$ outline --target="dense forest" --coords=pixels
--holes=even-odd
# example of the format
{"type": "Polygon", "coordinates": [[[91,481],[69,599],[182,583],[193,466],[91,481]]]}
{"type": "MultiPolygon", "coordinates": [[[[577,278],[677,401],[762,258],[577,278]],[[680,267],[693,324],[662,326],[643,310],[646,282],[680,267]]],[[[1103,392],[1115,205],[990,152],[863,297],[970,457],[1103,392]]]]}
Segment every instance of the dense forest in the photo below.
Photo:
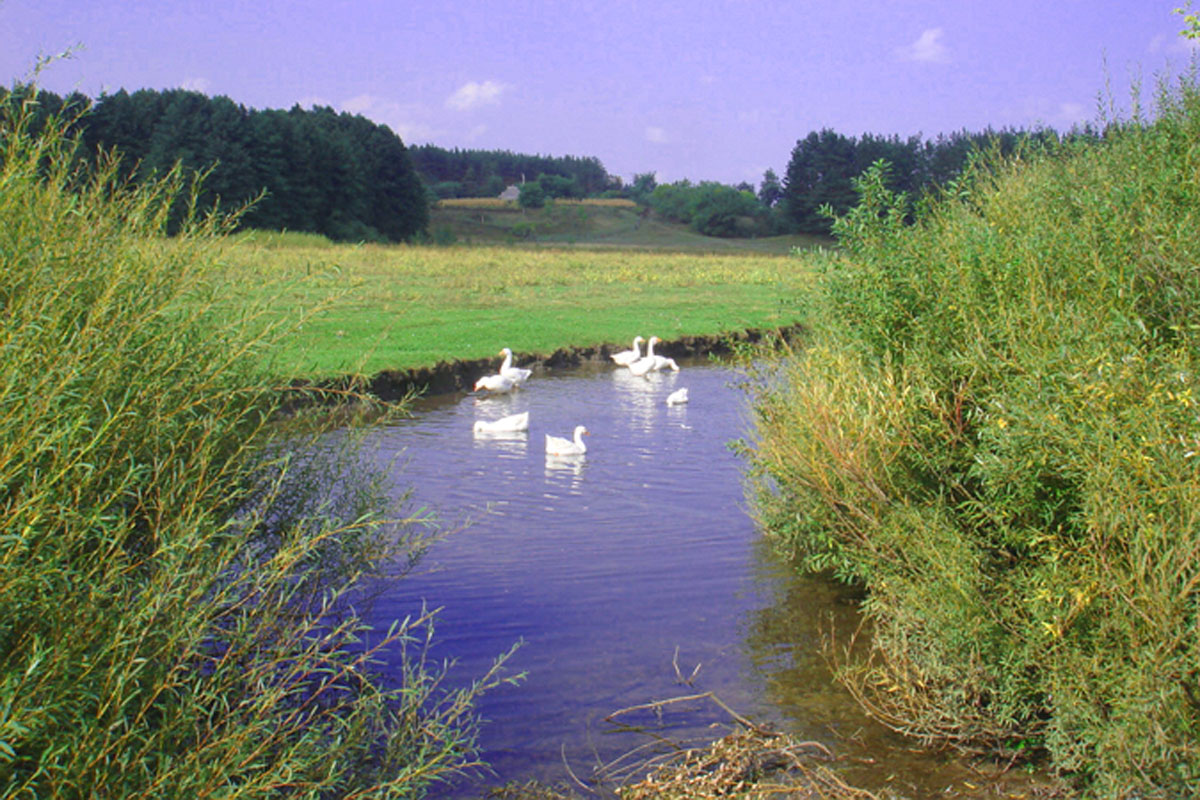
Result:
{"type": "MultiPolygon", "coordinates": [[[[1024,143],[1058,141],[1054,130],[959,132],[930,139],[867,134],[854,138],[826,128],[797,141],[782,179],[767,169],[758,189],[747,183],[731,186],[711,181],[658,184],[653,171],[636,175],[626,185],[593,157],[527,155],[500,150],[446,149],[430,144],[408,147],[386,126],[329,107],[253,110],[224,97],[177,89],[120,91],[93,100],[77,93],[64,98],[42,91],[36,96],[41,114],[67,113],[83,143],[82,158],[95,158],[100,149],[120,151],[132,180],[144,181],[177,165],[205,174],[199,207],[233,211],[253,202],[240,221],[246,227],[317,232],[336,240],[405,241],[426,232],[430,204],[442,198],[497,196],[510,184],[533,184],[545,198],[622,197],[632,199],[661,218],[688,225],[704,235],[730,237],[760,236],[791,232],[829,234],[831,219],[825,210],[844,215],[858,200],[852,181],[878,160],[888,161],[887,188],[916,199],[958,176],[974,153],[989,149],[1008,154],[1024,143]]],[[[1070,136],[1092,136],[1087,130],[1070,136]]]]}
{"type": "Polygon", "coordinates": [[[101,150],[118,150],[132,180],[139,183],[181,164],[185,170],[207,171],[198,200],[200,208],[237,209],[258,198],[241,221],[247,227],[317,232],[336,240],[403,241],[425,230],[429,217],[424,188],[413,167],[404,143],[388,128],[359,116],[323,108],[257,111],[222,96],[211,98],[197,92],[179,89],[120,91],[92,100],[77,94],[62,98],[43,90],[36,95],[40,114],[62,113],[75,119],[73,127],[82,142],[81,157],[92,158],[101,150]]]}
{"type": "MultiPolygon", "coordinates": [[[[810,133],[795,145],[781,186],[774,193],[789,226],[801,232],[829,234],[832,219],[821,210],[826,206],[838,215],[844,215],[858,200],[852,181],[880,159],[888,162],[887,187],[890,191],[907,193],[910,198],[917,198],[938,186],[943,186],[960,174],[974,153],[992,152],[1009,155],[1020,146],[1060,141],[1059,135],[1051,129],[1040,129],[1030,132],[1009,129],[974,132],[962,131],[925,140],[917,136],[903,139],[897,136],[886,137],[866,134],[859,138],[845,136],[830,129],[810,133]]],[[[1070,133],[1073,138],[1093,135],[1089,129],[1070,133]]]]}
{"type": "Polygon", "coordinates": [[[914,200],[958,177],[973,154],[993,151],[1009,155],[1020,146],[1056,141],[1060,138],[1053,130],[960,132],[927,140],[915,136],[905,139],[866,134],[856,139],[825,128],[796,142],[782,182],[773,170],[767,169],[757,191],[749,184],[730,186],[711,181],[658,184],[652,173],[637,175],[625,195],[647,206],[661,218],[685,224],[704,235],[729,237],[769,235],[791,232],[829,234],[833,215],[845,215],[858,201],[853,181],[878,161],[887,161],[886,181],[888,190],[905,193],[914,200]]]}

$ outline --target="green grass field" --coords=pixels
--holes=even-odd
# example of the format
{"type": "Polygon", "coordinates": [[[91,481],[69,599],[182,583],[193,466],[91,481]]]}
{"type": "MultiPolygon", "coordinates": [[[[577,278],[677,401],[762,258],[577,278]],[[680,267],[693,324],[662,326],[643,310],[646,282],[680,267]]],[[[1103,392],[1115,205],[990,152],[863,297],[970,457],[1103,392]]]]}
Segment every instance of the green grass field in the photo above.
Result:
{"type": "Polygon", "coordinates": [[[798,321],[794,300],[811,276],[804,260],[795,256],[746,252],[726,254],[548,248],[335,245],[317,236],[255,233],[233,238],[223,260],[242,289],[244,304],[265,303],[265,314],[284,322],[307,317],[279,355],[274,369],[286,376],[323,377],[430,366],[442,361],[492,357],[505,345],[519,354],[548,354],[559,348],[628,343],[636,334],[670,339],[792,324],[798,321]]]}
{"type": "Polygon", "coordinates": [[[643,216],[635,205],[617,205],[615,201],[556,201],[541,209],[524,210],[515,204],[483,199],[478,201],[444,201],[431,210],[429,229],[435,241],[450,241],[467,245],[520,244],[538,246],[627,249],[632,250],[666,250],[686,252],[787,254],[794,247],[806,248],[830,244],[831,240],[805,235],[772,236],[753,239],[727,239],[704,236],[683,225],[643,216]]]}

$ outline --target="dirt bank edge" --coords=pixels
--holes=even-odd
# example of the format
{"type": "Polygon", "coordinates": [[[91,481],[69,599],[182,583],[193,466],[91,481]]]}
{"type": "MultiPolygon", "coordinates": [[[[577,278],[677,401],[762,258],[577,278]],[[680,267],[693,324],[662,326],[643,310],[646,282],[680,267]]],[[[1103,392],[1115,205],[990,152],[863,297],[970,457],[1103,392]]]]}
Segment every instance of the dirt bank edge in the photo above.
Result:
{"type": "MultiPolygon", "coordinates": [[[[344,376],[315,380],[296,379],[291,384],[293,389],[314,389],[318,395],[329,391],[330,400],[347,391],[367,392],[383,401],[394,402],[414,394],[427,395],[472,391],[476,380],[483,375],[496,372],[500,362],[498,356],[486,359],[443,361],[434,365],[406,370],[384,370],[372,376],[344,376]]],[[[742,347],[770,341],[792,341],[800,337],[805,329],[801,324],[772,328],[743,330],[710,335],[691,335],[657,343],[655,352],[675,359],[708,355],[727,355],[742,347]]],[[[575,366],[588,362],[606,362],[613,353],[629,348],[627,343],[560,348],[548,354],[534,353],[517,353],[514,357],[514,364],[539,372],[575,366]]]]}

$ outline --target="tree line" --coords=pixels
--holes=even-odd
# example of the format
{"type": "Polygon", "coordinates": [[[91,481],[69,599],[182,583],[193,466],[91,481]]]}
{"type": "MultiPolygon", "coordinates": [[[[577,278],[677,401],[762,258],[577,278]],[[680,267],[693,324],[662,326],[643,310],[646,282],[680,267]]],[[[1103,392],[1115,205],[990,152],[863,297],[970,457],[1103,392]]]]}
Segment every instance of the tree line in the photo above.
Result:
{"type": "MultiPolygon", "coordinates": [[[[991,149],[1009,155],[1024,143],[1060,140],[1052,129],[961,131],[930,138],[873,135],[848,136],[827,128],[812,132],[795,144],[782,179],[768,168],[758,188],[747,182],[732,186],[711,181],[658,184],[653,172],[638,174],[626,185],[595,157],[527,155],[504,150],[447,149],[431,144],[408,147],[387,126],[326,107],[251,110],[224,97],[180,89],[121,91],[91,100],[77,92],[65,98],[40,90],[36,97],[40,114],[65,113],[83,142],[80,158],[94,158],[101,149],[121,152],[130,178],[139,182],[165,173],[177,164],[205,175],[198,198],[200,207],[232,212],[251,204],[240,219],[244,227],[315,232],[336,240],[405,241],[426,232],[431,203],[448,197],[497,196],[510,184],[536,189],[521,200],[535,206],[544,198],[627,197],[664,219],[689,225],[701,234],[724,237],[769,235],[788,232],[829,234],[832,213],[842,216],[858,202],[853,180],[879,159],[889,162],[888,189],[917,198],[959,176],[974,152],[991,149]]],[[[1086,128],[1069,136],[1095,136],[1086,128]]]]}
{"type": "Polygon", "coordinates": [[[184,89],[121,91],[92,100],[78,93],[63,98],[43,90],[34,95],[39,115],[61,114],[73,120],[72,128],[82,141],[79,158],[95,159],[102,150],[120,152],[127,177],[138,183],[169,172],[176,164],[204,175],[197,200],[200,208],[231,212],[254,202],[240,220],[245,227],[316,232],[337,240],[404,241],[424,231],[429,220],[425,191],[401,139],[388,128],[364,118],[324,107],[260,110],[248,109],[224,96],[212,97],[184,89]]]}
{"type": "MultiPolygon", "coordinates": [[[[1024,131],[1008,128],[997,131],[990,128],[980,132],[961,131],[932,138],[867,135],[858,138],[844,135],[830,129],[812,132],[797,142],[792,152],[782,184],[772,188],[766,185],[774,173],[765,176],[760,198],[766,203],[772,196],[790,227],[799,232],[825,234],[830,232],[831,221],[827,210],[842,216],[859,201],[852,181],[879,160],[888,162],[887,189],[916,199],[960,175],[975,152],[994,151],[1004,156],[1012,155],[1019,147],[1060,141],[1061,136],[1051,129],[1024,131]]],[[[1095,136],[1090,129],[1071,131],[1070,138],[1095,136]]]]}
{"type": "Polygon", "coordinates": [[[609,175],[600,160],[593,157],[527,155],[504,150],[448,149],[431,144],[409,146],[409,153],[416,170],[436,199],[464,197],[497,197],[507,186],[538,181],[549,196],[575,198],[590,197],[621,189],[620,177],[609,175]]]}
{"type": "MultiPolygon", "coordinates": [[[[879,160],[887,162],[886,185],[891,192],[904,193],[914,202],[959,177],[976,153],[989,152],[1009,156],[1019,149],[1063,140],[1053,129],[961,131],[932,138],[867,135],[860,137],[846,136],[828,128],[810,133],[796,143],[782,179],[771,169],[766,170],[757,191],[749,182],[731,186],[706,181],[695,184],[687,180],[659,185],[651,173],[636,175],[626,194],[663,218],[689,225],[700,233],[713,236],[756,236],[794,232],[829,235],[833,216],[844,216],[859,200],[853,181],[879,160]]],[[[1094,137],[1094,131],[1087,129],[1070,133],[1067,138],[1094,137]]]]}

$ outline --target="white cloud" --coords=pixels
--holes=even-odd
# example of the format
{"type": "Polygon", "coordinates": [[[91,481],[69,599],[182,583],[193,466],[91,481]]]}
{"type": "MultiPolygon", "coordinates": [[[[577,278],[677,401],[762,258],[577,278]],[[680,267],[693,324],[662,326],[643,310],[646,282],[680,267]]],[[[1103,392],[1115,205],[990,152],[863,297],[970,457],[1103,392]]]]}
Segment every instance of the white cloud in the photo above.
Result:
{"type": "MultiPolygon", "coordinates": [[[[364,93],[345,100],[336,105],[340,111],[363,116],[373,121],[387,126],[407,144],[430,141],[441,136],[443,132],[428,122],[432,114],[428,108],[419,104],[404,104],[371,94],[364,93]]],[[[317,98],[307,98],[317,105],[334,105],[317,98]]]]}
{"type": "Polygon", "coordinates": [[[1089,119],[1089,112],[1087,107],[1080,103],[1074,102],[1064,102],[1059,104],[1055,120],[1058,124],[1058,126],[1067,128],[1084,123],[1089,119]]]}
{"type": "Polygon", "coordinates": [[[340,105],[342,110],[351,114],[361,114],[365,116],[370,116],[370,112],[381,104],[381,100],[369,94],[362,94],[345,101],[340,105]]]}
{"type": "Polygon", "coordinates": [[[658,144],[667,143],[669,140],[666,132],[663,128],[655,126],[647,126],[645,129],[645,139],[650,142],[658,144]]]}
{"type": "Polygon", "coordinates": [[[1096,106],[1074,100],[1063,100],[1030,96],[1022,99],[1020,103],[1007,109],[1000,109],[999,116],[1003,118],[1010,117],[1020,121],[1018,124],[1027,127],[1049,127],[1059,131],[1066,131],[1075,126],[1082,125],[1092,120],[1096,106]]]}
{"type": "Polygon", "coordinates": [[[332,107],[334,104],[324,97],[316,95],[308,95],[298,99],[295,103],[303,109],[308,109],[314,107],[332,107]]]}
{"type": "Polygon", "coordinates": [[[473,140],[482,137],[488,130],[488,126],[481,124],[472,128],[467,135],[469,139],[473,140]]]}
{"type": "Polygon", "coordinates": [[[476,108],[481,106],[499,104],[501,95],[510,87],[504,83],[488,80],[481,83],[472,81],[465,84],[458,89],[446,99],[445,104],[447,108],[464,111],[476,108]]]}
{"type": "Polygon", "coordinates": [[[1160,34],[1154,37],[1148,45],[1148,51],[1153,54],[1164,53],[1168,55],[1175,54],[1185,54],[1200,51],[1200,40],[1186,38],[1181,35],[1169,36],[1160,34]]]}
{"type": "Polygon", "coordinates": [[[942,40],[944,32],[941,27],[927,29],[923,31],[916,41],[909,45],[896,48],[896,54],[901,60],[918,62],[945,63],[949,61],[949,52],[942,40]]]}
{"type": "Polygon", "coordinates": [[[442,132],[432,126],[419,122],[397,122],[387,124],[400,138],[406,145],[421,144],[433,141],[441,136],[442,132]]]}
{"type": "Polygon", "coordinates": [[[194,77],[184,80],[179,87],[185,90],[194,91],[207,94],[211,84],[209,79],[201,77],[194,77]]]}

